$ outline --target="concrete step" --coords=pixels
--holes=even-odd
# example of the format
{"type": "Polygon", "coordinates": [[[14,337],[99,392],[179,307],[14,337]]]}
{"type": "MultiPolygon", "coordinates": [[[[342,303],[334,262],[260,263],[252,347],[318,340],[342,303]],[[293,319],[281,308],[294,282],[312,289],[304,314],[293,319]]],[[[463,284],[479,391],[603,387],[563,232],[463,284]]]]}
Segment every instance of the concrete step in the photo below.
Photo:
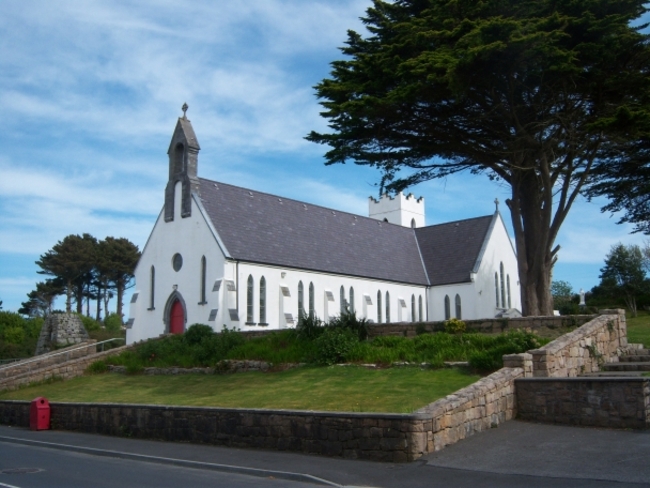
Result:
{"type": "Polygon", "coordinates": [[[600,370],[607,371],[650,371],[650,363],[646,362],[620,362],[616,363],[607,363],[602,366],[600,370]]]}
{"type": "Polygon", "coordinates": [[[640,348],[638,349],[630,349],[625,352],[625,354],[634,355],[650,355],[650,349],[640,348]]]}
{"type": "Polygon", "coordinates": [[[650,354],[640,354],[642,353],[636,354],[629,354],[620,356],[619,359],[620,362],[650,362],[650,354]]]}
{"type": "Polygon", "coordinates": [[[602,371],[598,372],[585,373],[578,376],[582,377],[639,377],[643,376],[647,372],[643,371],[602,371]]]}

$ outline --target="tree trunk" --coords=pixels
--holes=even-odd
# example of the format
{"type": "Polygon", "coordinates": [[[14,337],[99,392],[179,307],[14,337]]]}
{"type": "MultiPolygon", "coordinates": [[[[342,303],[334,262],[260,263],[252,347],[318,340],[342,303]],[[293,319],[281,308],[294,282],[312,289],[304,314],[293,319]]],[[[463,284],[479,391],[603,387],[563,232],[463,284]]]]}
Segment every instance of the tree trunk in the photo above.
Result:
{"type": "Polygon", "coordinates": [[[70,279],[67,280],[66,293],[66,313],[71,313],[72,290],[72,283],[70,279]]]}
{"type": "Polygon", "coordinates": [[[101,318],[101,292],[102,288],[100,283],[98,282],[97,281],[96,300],[96,321],[99,322],[101,318]]]}
{"type": "Polygon", "coordinates": [[[117,282],[116,284],[117,302],[117,313],[121,320],[122,318],[123,320],[123,302],[122,304],[125,285],[121,282],[117,282]]]}
{"type": "Polygon", "coordinates": [[[550,292],[552,268],[554,263],[551,250],[553,243],[551,237],[550,228],[552,209],[552,195],[549,199],[541,190],[537,180],[539,176],[532,170],[522,170],[513,173],[511,182],[512,194],[512,199],[506,201],[511,213],[512,222],[514,230],[521,292],[522,314],[528,316],[553,315],[552,297],[550,292]]]}

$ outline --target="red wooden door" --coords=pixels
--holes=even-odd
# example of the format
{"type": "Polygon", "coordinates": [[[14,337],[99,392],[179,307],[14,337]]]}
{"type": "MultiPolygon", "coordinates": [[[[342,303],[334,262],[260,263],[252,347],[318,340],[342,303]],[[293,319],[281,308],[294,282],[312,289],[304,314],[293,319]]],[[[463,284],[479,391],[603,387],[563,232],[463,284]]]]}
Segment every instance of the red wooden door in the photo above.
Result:
{"type": "Polygon", "coordinates": [[[175,300],[171,307],[170,318],[170,333],[175,334],[180,334],[184,332],[184,314],[182,305],[179,300],[175,300]]]}

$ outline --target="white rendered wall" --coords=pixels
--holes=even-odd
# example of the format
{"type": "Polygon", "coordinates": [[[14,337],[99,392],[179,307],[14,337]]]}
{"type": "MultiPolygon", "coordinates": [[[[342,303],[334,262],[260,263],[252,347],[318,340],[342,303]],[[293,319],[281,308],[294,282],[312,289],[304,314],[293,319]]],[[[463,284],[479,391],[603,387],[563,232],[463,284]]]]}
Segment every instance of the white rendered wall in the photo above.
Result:
{"type": "Polygon", "coordinates": [[[429,291],[429,316],[431,321],[442,321],[446,320],[445,313],[445,296],[449,296],[450,304],[450,318],[456,317],[455,297],[459,294],[461,301],[461,319],[466,320],[470,320],[478,318],[483,318],[476,314],[475,298],[476,298],[474,283],[465,283],[460,284],[432,287],[429,291]]]}
{"type": "Polygon", "coordinates": [[[510,289],[511,307],[521,311],[521,291],[519,282],[517,258],[511,241],[501,216],[497,214],[492,232],[486,248],[478,271],[475,277],[476,293],[476,310],[480,317],[493,317],[503,310],[508,308],[507,299],[507,286],[506,290],[506,304],[499,302],[500,308],[496,307],[495,273],[498,273],[500,282],[500,263],[504,264],[504,273],[503,278],[505,282],[510,276],[510,289]]]}
{"type": "MultiPolygon", "coordinates": [[[[432,321],[445,320],[444,298],[447,294],[450,299],[450,307],[451,317],[455,317],[455,295],[459,295],[461,299],[462,319],[468,320],[494,317],[505,308],[496,306],[496,292],[494,280],[494,274],[498,272],[500,281],[500,262],[504,263],[504,281],[510,275],[510,287],[511,307],[521,310],[521,299],[516,256],[505,226],[500,214],[495,217],[492,228],[485,247],[478,270],[472,277],[473,281],[461,284],[432,287],[429,291],[429,316],[432,321]]],[[[507,301],[507,286],[506,288],[506,303],[507,301]]]]}
{"type": "Polygon", "coordinates": [[[284,268],[243,263],[239,263],[238,268],[239,311],[240,323],[238,327],[242,330],[277,329],[296,327],[298,316],[298,295],[299,281],[303,283],[305,313],[309,314],[309,284],[314,283],[314,310],[317,317],[324,320],[340,315],[340,287],[344,287],[345,301],[350,302],[350,288],[354,288],[354,307],[357,317],[363,317],[374,322],[378,322],[377,311],[377,292],[382,291],[382,322],[386,322],[386,292],[389,292],[391,316],[391,322],[412,321],[411,306],[411,296],[415,295],[416,305],[416,319],[418,314],[418,298],[422,295],[424,320],[426,320],[426,288],[422,286],[405,285],[357,278],[284,268]],[[267,326],[260,326],[259,284],[263,275],[266,281],[266,314],[267,326]],[[256,325],[246,325],[247,301],[247,284],[249,275],[253,277],[253,321],[256,325]],[[291,314],[294,321],[290,323],[285,320],[285,314],[291,314]],[[283,296],[282,287],[289,290],[290,296],[283,296]],[[331,292],[332,300],[328,298],[327,291],[331,292]],[[400,298],[407,307],[400,306],[400,298]]]}
{"type": "Polygon", "coordinates": [[[127,331],[127,344],[161,335],[167,331],[163,316],[167,302],[174,291],[178,292],[182,297],[186,307],[186,319],[185,327],[195,323],[212,324],[221,322],[221,316],[225,313],[220,306],[220,297],[223,293],[224,287],[218,292],[212,292],[215,280],[224,278],[225,268],[225,257],[193,198],[191,217],[181,218],[180,207],[181,183],[179,182],[176,189],[174,221],[165,222],[163,213],[160,214],[135,271],[137,301],[131,304],[130,315],[134,323],[127,331]],[[206,304],[200,304],[201,278],[201,257],[206,256],[206,304]],[[150,311],[150,273],[151,265],[155,266],[155,280],[154,309],[150,311]],[[173,270],[172,259],[175,253],[180,253],[183,259],[183,265],[179,271],[173,270]],[[219,308],[219,321],[209,322],[210,310],[219,308]]]}
{"type": "Polygon", "coordinates": [[[413,220],[416,228],[425,227],[425,210],[423,197],[416,198],[411,194],[406,196],[401,192],[394,196],[382,195],[378,201],[371,197],[369,199],[369,217],[375,219],[407,227],[413,227],[413,220]]]}

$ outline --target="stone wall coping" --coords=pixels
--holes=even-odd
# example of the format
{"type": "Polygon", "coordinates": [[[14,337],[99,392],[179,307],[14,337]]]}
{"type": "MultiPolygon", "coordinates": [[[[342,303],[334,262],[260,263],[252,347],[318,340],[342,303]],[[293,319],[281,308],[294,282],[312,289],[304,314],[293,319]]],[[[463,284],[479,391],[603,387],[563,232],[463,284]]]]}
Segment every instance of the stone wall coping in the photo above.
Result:
{"type": "Polygon", "coordinates": [[[650,381],[650,377],[638,377],[634,376],[620,377],[616,377],[612,376],[608,377],[597,377],[536,377],[518,378],[514,380],[517,382],[555,382],[578,383],[594,382],[603,383],[611,382],[616,383],[645,382],[650,381]]]}
{"type": "MultiPolygon", "coordinates": [[[[186,411],[245,414],[281,415],[286,416],[344,418],[369,419],[400,420],[407,421],[430,420],[430,415],[418,413],[405,413],[407,414],[372,412],[341,412],[306,410],[272,409],[257,409],[235,408],[169,405],[143,404],[113,403],[73,402],[61,402],[49,401],[50,406],[65,405],[93,408],[128,408],[169,411],[186,411]]],[[[0,403],[5,403],[31,405],[31,401],[15,400],[0,400],[0,403]]]]}
{"type": "Polygon", "coordinates": [[[414,413],[428,414],[429,418],[440,416],[465,404],[496,390],[514,379],[523,376],[524,372],[523,368],[510,368],[504,367],[472,384],[433,402],[415,411],[414,413]]]}
{"type": "Polygon", "coordinates": [[[603,324],[610,320],[617,320],[618,315],[613,315],[601,315],[577,329],[566,334],[558,338],[539,348],[527,351],[532,354],[556,353],[565,348],[569,344],[582,340],[592,332],[594,332],[600,328],[603,324]]]}

